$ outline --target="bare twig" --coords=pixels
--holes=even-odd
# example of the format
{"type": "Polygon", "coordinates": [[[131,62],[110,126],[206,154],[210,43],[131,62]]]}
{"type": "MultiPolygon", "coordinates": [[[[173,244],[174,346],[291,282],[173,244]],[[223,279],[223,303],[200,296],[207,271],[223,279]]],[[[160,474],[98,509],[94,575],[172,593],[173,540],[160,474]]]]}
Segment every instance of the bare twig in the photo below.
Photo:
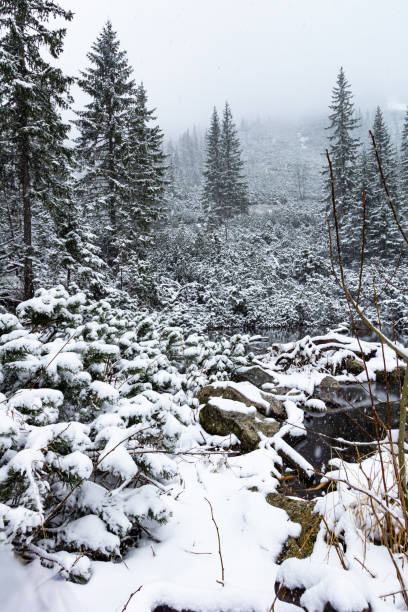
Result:
{"type": "Polygon", "coordinates": [[[361,294],[362,286],[363,275],[364,265],[365,247],[366,229],[366,192],[367,191],[363,190],[363,199],[362,197],[363,205],[363,215],[362,232],[361,255],[360,263],[359,280],[358,290],[356,303],[359,304],[361,294]]]}
{"type": "Polygon", "coordinates": [[[224,567],[222,554],[221,547],[221,543],[219,529],[214,517],[213,508],[211,503],[207,498],[203,498],[206,500],[210,507],[211,514],[212,520],[215,526],[217,535],[218,543],[218,551],[220,560],[221,570],[221,581],[216,581],[223,585],[224,587],[224,567]]]}
{"type": "Polygon", "coordinates": [[[377,576],[366,567],[366,565],[355,556],[354,555],[354,559],[369,573],[372,578],[376,578],[377,576]]]}
{"type": "Polygon", "coordinates": [[[142,584],[139,588],[132,593],[130,595],[128,599],[121,612],[125,612],[131,600],[134,596],[135,595],[141,590],[143,585],[142,584]]]}
{"type": "Polygon", "coordinates": [[[379,594],[379,598],[394,597],[396,595],[404,593],[404,590],[399,590],[401,591],[396,591],[391,593],[380,595],[379,594]]]}
{"type": "Polygon", "coordinates": [[[322,520],[324,523],[327,530],[327,532],[330,537],[330,548],[333,544],[335,549],[343,569],[346,570],[348,569],[346,563],[345,563],[343,554],[340,550],[336,535],[335,535],[334,531],[330,529],[324,516],[322,516],[322,520]]]}

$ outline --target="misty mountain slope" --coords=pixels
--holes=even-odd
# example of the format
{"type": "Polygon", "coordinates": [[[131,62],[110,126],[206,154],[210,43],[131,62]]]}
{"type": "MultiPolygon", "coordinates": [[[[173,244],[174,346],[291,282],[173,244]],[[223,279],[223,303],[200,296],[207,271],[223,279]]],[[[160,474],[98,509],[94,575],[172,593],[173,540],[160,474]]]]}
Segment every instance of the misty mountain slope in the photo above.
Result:
{"type": "Polygon", "coordinates": [[[284,201],[288,199],[307,200],[309,207],[318,208],[318,202],[321,198],[321,177],[320,170],[324,160],[323,155],[326,142],[326,135],[324,129],[324,118],[316,120],[306,120],[295,122],[270,120],[242,121],[240,128],[240,135],[246,171],[250,188],[255,196],[255,200],[262,199],[265,205],[275,200],[284,201]]]}

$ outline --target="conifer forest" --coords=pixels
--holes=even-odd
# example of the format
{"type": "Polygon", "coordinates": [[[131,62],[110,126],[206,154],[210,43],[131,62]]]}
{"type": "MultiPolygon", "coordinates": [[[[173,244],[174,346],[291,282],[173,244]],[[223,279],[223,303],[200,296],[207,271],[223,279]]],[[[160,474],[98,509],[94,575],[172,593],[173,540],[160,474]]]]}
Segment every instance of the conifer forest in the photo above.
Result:
{"type": "Polygon", "coordinates": [[[408,87],[402,60],[408,51],[404,30],[408,17],[406,0],[233,0],[151,0],[147,3],[116,0],[0,0],[0,612],[389,612],[408,609],[408,291],[408,87]]]}

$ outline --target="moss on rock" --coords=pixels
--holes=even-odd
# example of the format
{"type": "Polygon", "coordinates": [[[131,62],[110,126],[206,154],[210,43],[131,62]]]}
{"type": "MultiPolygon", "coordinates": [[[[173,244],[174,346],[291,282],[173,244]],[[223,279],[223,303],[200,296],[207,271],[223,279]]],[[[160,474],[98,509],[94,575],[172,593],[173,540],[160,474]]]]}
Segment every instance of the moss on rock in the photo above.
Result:
{"type": "Polygon", "coordinates": [[[297,538],[289,537],[276,563],[282,563],[285,559],[295,557],[300,559],[309,557],[312,552],[320,526],[320,519],[319,515],[313,513],[314,504],[313,502],[296,499],[292,499],[278,493],[269,493],[266,498],[267,502],[273,506],[278,507],[286,511],[291,521],[295,522],[300,524],[302,528],[300,536],[297,538]]]}
{"type": "Polygon", "coordinates": [[[225,436],[234,433],[241,443],[241,448],[243,452],[250,452],[258,447],[260,439],[258,432],[262,432],[265,436],[271,437],[278,431],[280,427],[279,423],[271,421],[259,415],[248,415],[231,411],[225,411],[213,405],[207,404],[201,410],[199,416],[200,422],[204,430],[213,435],[225,436]]]}

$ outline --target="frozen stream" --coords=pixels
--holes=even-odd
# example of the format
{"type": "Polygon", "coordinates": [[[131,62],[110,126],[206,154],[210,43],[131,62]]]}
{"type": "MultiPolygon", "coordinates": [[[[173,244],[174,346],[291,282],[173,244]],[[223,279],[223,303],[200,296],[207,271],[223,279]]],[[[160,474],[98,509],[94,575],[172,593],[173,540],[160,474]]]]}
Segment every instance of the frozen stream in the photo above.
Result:
{"type": "MultiPolygon", "coordinates": [[[[355,462],[360,457],[366,456],[376,449],[376,421],[367,384],[348,384],[337,390],[327,391],[322,396],[329,408],[327,412],[313,412],[305,411],[304,424],[307,430],[307,435],[298,441],[294,441],[293,447],[319,471],[324,472],[328,468],[330,460],[336,457],[348,462],[355,462]]],[[[399,413],[399,396],[395,393],[390,393],[388,404],[385,386],[377,383],[371,385],[380,438],[385,436],[385,426],[394,429],[398,427],[399,413]]],[[[316,493],[304,491],[305,485],[296,481],[289,488],[285,487],[286,494],[291,492],[307,497],[313,497],[316,493]]],[[[315,483],[308,485],[311,487],[320,481],[320,477],[316,476],[315,483]]]]}

